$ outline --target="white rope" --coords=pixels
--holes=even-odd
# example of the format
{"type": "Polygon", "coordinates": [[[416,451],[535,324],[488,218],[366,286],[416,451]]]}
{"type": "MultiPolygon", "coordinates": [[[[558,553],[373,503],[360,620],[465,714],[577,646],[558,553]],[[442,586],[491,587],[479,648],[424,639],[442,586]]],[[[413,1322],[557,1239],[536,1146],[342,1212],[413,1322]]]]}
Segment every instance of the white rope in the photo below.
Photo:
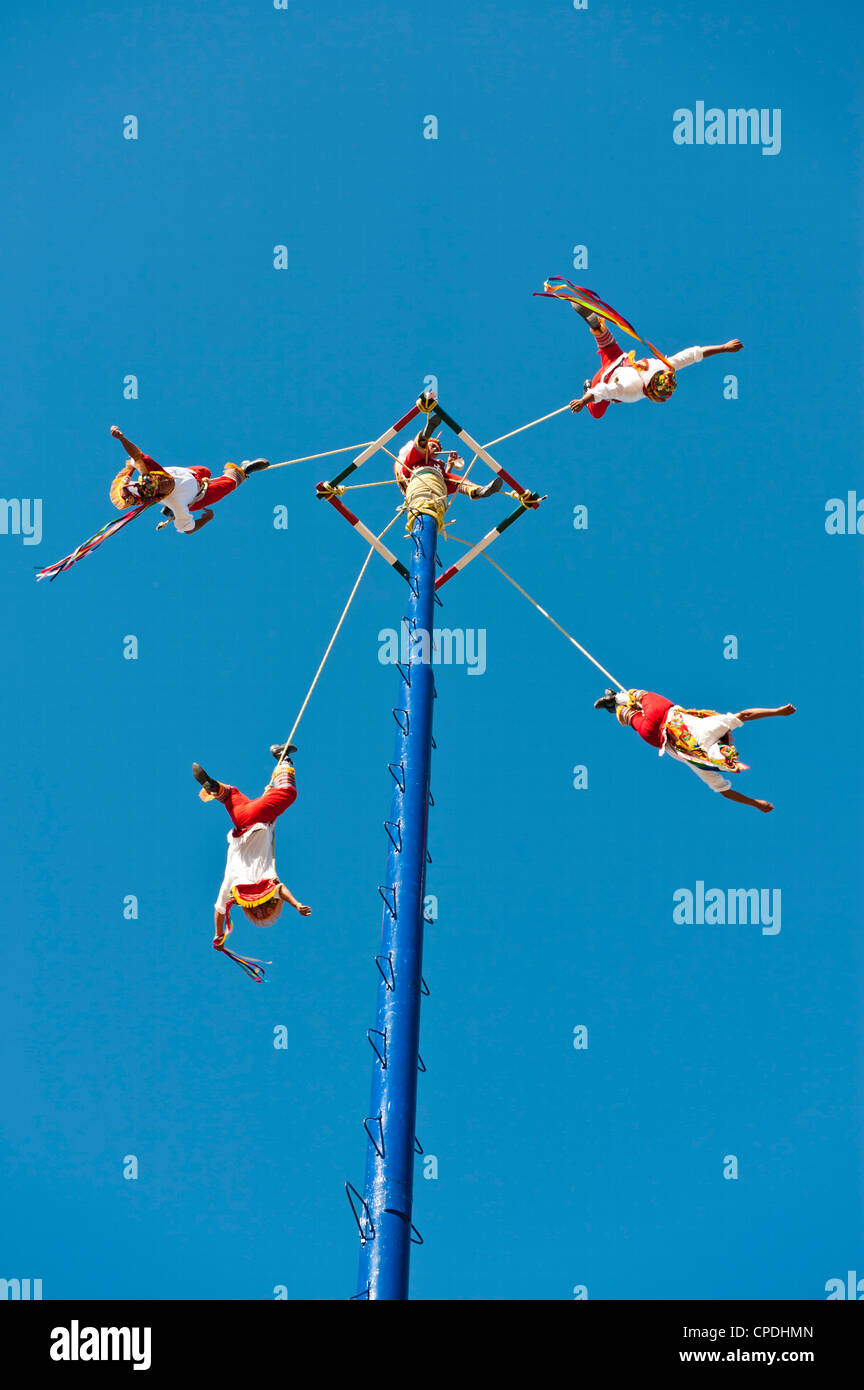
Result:
{"type": "MultiPolygon", "coordinates": [[[[569,409],[569,403],[541,417],[508,433],[490,441],[482,446],[486,449],[516,435],[569,409]]],[[[475,454],[463,475],[463,479],[467,478],[479,456],[475,454]]]]}
{"type": "Polygon", "coordinates": [[[384,486],[391,486],[396,485],[396,478],[351,485],[342,485],[340,489],[341,492],[384,486]]]}
{"type": "MultiPolygon", "coordinates": [[[[624,686],[604,667],[534,599],[499,565],[489,555],[482,552],[485,559],[497,570],[545,617],[563,634],[572,645],[576,648],[621,691],[625,690],[624,686]]],[[[470,547],[470,543],[451,534],[446,537],[470,547]]]]}
{"type": "Polygon", "coordinates": [[[365,443],[357,444],[327,451],[311,455],[271,464],[268,471],[306,461],[309,461],[359,449],[366,448],[371,441],[365,443]]]}
{"type": "Polygon", "coordinates": [[[543,416],[504,435],[490,441],[482,447],[489,448],[492,446],[512,437],[569,409],[569,403],[543,416]]]}
{"type": "MultiPolygon", "coordinates": [[[[285,748],[293,743],[294,737],[343,624],[374,552],[374,547],[370,546],[369,550],[344,608],[300,709],[290,733],[285,743],[285,748]]],[[[395,522],[402,509],[400,509],[376,539],[381,539],[395,522]]],[[[277,763],[275,771],[279,769],[286,756],[284,750],[277,763]]]]}
{"type": "MultiPolygon", "coordinates": [[[[366,442],[313,454],[275,463],[270,465],[270,471],[279,468],[355,450],[366,448],[375,441],[366,442]]],[[[569,404],[564,406],[487,443],[483,447],[488,448],[553,417],[569,408],[569,404]]],[[[389,450],[381,446],[384,452],[389,453],[391,458],[396,458],[389,450]]]]}

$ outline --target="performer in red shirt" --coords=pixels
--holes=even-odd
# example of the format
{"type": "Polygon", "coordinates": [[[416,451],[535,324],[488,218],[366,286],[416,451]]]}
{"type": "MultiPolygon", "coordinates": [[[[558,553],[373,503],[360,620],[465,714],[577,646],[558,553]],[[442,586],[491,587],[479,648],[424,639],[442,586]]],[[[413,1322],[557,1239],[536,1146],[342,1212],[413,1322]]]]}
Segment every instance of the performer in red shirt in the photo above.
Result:
{"type": "Polygon", "coordinates": [[[423,431],[401,449],[394,465],[395,478],[407,502],[407,530],[412,529],[417,516],[422,513],[434,516],[440,529],[447,509],[448,499],[458,492],[474,500],[487,499],[501,489],[502,479],[498,475],[486,485],[473,483],[449,470],[463,466],[463,462],[455,451],[443,453],[440,439],[434,436],[434,431],[440,423],[440,417],[432,415],[423,431]]]}
{"type": "Polygon", "coordinates": [[[602,708],[614,713],[620,724],[634,728],[645,742],[689,766],[712,790],[737,803],[753,806],[766,814],[774,809],[769,801],[753,799],[733,790],[725,773],[736,773],[746,770],[729,735],[745,722],[768,717],[785,717],[796,713],[792,704],[776,708],[751,708],[735,713],[701,709],[684,709],[667,698],[654,692],[636,689],[620,693],[607,688],[603,697],[595,702],[595,708],[602,708]]]}
{"type": "Polygon", "coordinates": [[[200,466],[178,467],[162,466],[126,438],[115,425],[110,431],[129,455],[126,465],[115,478],[110,489],[111,502],[121,511],[144,502],[165,501],[162,511],[174,524],[176,530],[184,534],[191,534],[203,528],[213,517],[212,506],[240,486],[250,474],[270,467],[267,459],[245,460],[242,466],[230,462],[226,463],[221,477],[213,478],[208,468],[200,466]],[[197,519],[190,514],[194,511],[202,511],[197,519]],[[133,480],[136,469],[139,477],[133,480]]]}

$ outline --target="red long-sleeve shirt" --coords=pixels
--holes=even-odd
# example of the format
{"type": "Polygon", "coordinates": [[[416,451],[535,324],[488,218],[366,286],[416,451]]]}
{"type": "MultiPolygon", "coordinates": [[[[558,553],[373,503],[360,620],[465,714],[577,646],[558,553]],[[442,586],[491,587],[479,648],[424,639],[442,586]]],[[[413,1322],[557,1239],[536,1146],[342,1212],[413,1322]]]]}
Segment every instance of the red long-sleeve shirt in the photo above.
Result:
{"type": "Polygon", "coordinates": [[[429,453],[419,448],[416,439],[403,446],[394,465],[394,472],[398,484],[404,493],[414,471],[418,468],[433,468],[442,476],[449,496],[460,492],[472,498],[482,487],[447,470],[445,460],[447,456],[442,453],[429,453]]]}

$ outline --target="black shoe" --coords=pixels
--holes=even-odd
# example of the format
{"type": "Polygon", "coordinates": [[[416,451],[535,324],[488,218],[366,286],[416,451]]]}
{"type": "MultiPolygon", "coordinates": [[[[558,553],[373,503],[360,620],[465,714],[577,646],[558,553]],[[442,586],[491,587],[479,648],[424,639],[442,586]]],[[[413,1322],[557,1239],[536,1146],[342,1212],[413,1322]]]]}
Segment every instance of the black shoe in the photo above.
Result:
{"type": "Polygon", "coordinates": [[[215,797],[221,789],[221,784],[217,781],[209,776],[199,764],[193,762],[192,769],[193,776],[206,792],[215,797]]]}
{"type": "Polygon", "coordinates": [[[258,471],[262,471],[270,467],[269,461],[263,458],[259,458],[251,461],[244,461],[241,466],[244,472],[247,477],[251,474],[258,471]]]}
{"type": "Polygon", "coordinates": [[[168,517],[172,517],[173,513],[169,507],[164,506],[160,509],[162,515],[168,517]]]}
{"type": "Polygon", "coordinates": [[[297,750],[296,745],[290,744],[274,745],[270,747],[271,754],[277,761],[289,759],[297,750]]]}
{"type": "Polygon", "coordinates": [[[605,709],[610,712],[614,712],[617,703],[615,690],[607,689],[603,697],[594,702],[594,709],[605,709]]]}

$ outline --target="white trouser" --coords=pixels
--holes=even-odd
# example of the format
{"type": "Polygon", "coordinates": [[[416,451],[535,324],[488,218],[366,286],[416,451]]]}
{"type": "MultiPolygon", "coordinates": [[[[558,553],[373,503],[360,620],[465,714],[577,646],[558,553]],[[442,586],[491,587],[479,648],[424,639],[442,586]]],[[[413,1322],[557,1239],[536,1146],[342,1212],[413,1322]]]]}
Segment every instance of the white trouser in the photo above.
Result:
{"type": "MultiPolygon", "coordinates": [[[[724,735],[742,726],[743,721],[731,712],[704,717],[687,714],[681,711],[669,711],[677,715],[690,731],[705,754],[712,759],[718,759],[722,757],[720,741],[724,735]]],[[[731,783],[719,769],[707,769],[698,767],[679,754],[667,743],[663,750],[678,760],[685,761],[692,771],[715,792],[722,792],[731,789],[731,783]]]]}

